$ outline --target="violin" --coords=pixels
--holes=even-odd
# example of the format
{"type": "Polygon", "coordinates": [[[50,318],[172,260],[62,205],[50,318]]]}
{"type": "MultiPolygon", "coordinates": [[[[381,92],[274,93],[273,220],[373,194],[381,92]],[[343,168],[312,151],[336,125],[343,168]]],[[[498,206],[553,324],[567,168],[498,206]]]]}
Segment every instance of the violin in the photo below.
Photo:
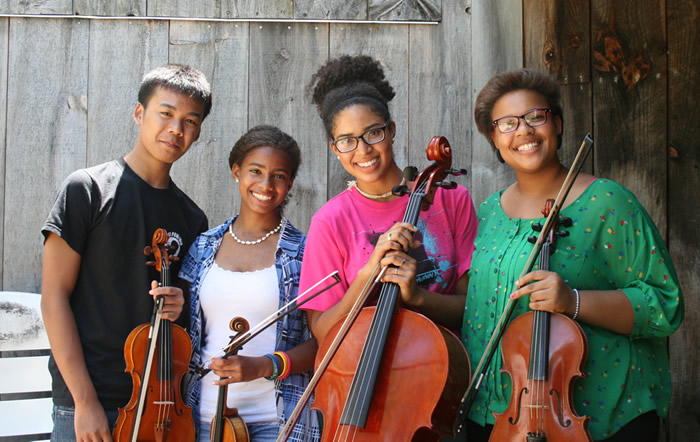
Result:
{"type": "MultiPolygon", "coordinates": [[[[489,441],[524,440],[531,442],[560,441],[592,441],[587,428],[588,417],[576,415],[573,405],[573,384],[576,379],[583,376],[583,367],[588,348],[586,336],[581,326],[566,315],[536,310],[518,316],[506,328],[501,342],[501,352],[504,363],[501,372],[508,373],[511,378],[512,392],[508,408],[502,413],[494,413],[496,420],[489,441]]],[[[550,258],[556,238],[569,235],[566,231],[557,233],[555,220],[540,251],[539,258],[539,269],[548,271],[550,258]]],[[[542,213],[547,217],[554,203],[554,199],[548,199],[542,213]]],[[[571,218],[562,218],[561,225],[571,226],[571,218]]],[[[536,224],[532,228],[542,230],[542,225],[536,224]]],[[[535,242],[537,238],[531,237],[529,242],[535,242]]]]}
{"type": "MultiPolygon", "coordinates": [[[[210,433],[210,442],[248,442],[250,438],[245,422],[239,414],[237,408],[229,408],[227,405],[227,385],[220,385],[218,391],[216,413],[212,419],[210,433]]],[[[250,329],[248,321],[240,317],[236,317],[230,321],[229,328],[237,334],[230,337],[230,345],[238,338],[250,329]]],[[[228,354],[235,355],[243,347],[238,346],[234,352],[228,354]]]]}
{"type": "MultiPolygon", "coordinates": [[[[195,440],[195,430],[190,407],[185,405],[181,396],[181,384],[183,375],[188,371],[188,364],[191,354],[191,343],[188,333],[181,327],[162,317],[164,299],[161,295],[156,297],[151,322],[139,325],[130,333],[125,342],[124,353],[126,364],[126,372],[130,373],[133,384],[132,396],[126,406],[120,409],[113,435],[114,441],[166,441],[171,435],[174,440],[195,440]]],[[[159,228],[153,235],[152,246],[147,246],[143,252],[147,255],[154,255],[155,260],[146,264],[155,266],[160,275],[160,286],[170,286],[170,260],[175,261],[177,257],[168,257],[168,235],[165,229],[159,228]]]]}
{"type": "MultiPolygon", "coordinates": [[[[459,399],[468,382],[469,362],[466,351],[456,336],[419,313],[398,307],[400,289],[396,283],[383,283],[376,307],[366,307],[348,314],[355,321],[351,328],[345,327],[346,320],[335,325],[320,344],[317,354],[317,375],[324,369],[319,381],[313,406],[323,414],[322,441],[349,438],[364,440],[436,440],[444,435],[452,434],[459,399]],[[332,359],[327,364],[322,361],[328,354],[332,359]],[[336,344],[339,336],[343,343],[336,344]]],[[[435,162],[417,176],[410,177],[414,184],[410,192],[406,186],[397,186],[393,191],[398,195],[411,193],[403,221],[415,225],[426,198],[438,187],[449,189],[457,187],[454,182],[444,180],[447,175],[466,173],[463,169],[451,169],[451,149],[445,137],[434,137],[426,150],[428,159],[435,162]]]]}

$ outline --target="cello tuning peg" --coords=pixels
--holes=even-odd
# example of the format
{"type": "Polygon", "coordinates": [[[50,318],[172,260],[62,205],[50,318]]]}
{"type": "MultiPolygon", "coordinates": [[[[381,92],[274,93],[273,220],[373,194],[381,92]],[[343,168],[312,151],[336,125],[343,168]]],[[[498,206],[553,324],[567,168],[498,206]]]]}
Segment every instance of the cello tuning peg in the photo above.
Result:
{"type": "Polygon", "coordinates": [[[457,185],[455,182],[449,180],[445,180],[445,181],[436,182],[434,186],[441,187],[447,189],[455,189],[457,185]]]}
{"type": "Polygon", "coordinates": [[[455,168],[451,168],[453,169],[448,169],[445,171],[448,175],[449,174],[456,176],[466,175],[467,174],[467,170],[462,168],[457,169],[455,168]]]}
{"type": "Polygon", "coordinates": [[[410,193],[410,191],[407,186],[403,185],[398,185],[400,186],[394,186],[392,189],[392,194],[396,195],[397,196],[402,196],[406,194],[410,193]]]}
{"type": "Polygon", "coordinates": [[[559,224],[565,227],[570,227],[574,224],[573,223],[572,219],[568,217],[564,217],[559,220],[559,224]]]}
{"type": "Polygon", "coordinates": [[[570,234],[570,232],[565,230],[564,231],[560,231],[556,233],[556,236],[559,238],[568,237],[570,234]]]}
{"type": "Polygon", "coordinates": [[[403,178],[407,181],[411,181],[411,182],[415,180],[418,174],[418,171],[416,167],[412,166],[409,166],[403,169],[403,178]]]}
{"type": "Polygon", "coordinates": [[[532,225],[532,229],[537,232],[541,232],[543,227],[543,225],[539,223],[536,223],[532,225]]]}
{"type": "Polygon", "coordinates": [[[533,244],[537,242],[537,237],[535,236],[531,236],[527,238],[528,242],[532,243],[533,244]]]}

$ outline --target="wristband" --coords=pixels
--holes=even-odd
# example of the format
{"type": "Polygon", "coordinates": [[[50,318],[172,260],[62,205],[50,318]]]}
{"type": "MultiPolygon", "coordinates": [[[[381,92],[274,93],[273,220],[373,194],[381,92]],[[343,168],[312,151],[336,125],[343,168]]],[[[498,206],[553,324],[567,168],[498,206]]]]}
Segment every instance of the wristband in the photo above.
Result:
{"type": "Polygon", "coordinates": [[[265,379],[269,380],[273,380],[277,378],[279,374],[279,367],[277,359],[273,354],[265,354],[264,356],[268,358],[272,361],[273,371],[271,376],[265,376],[265,379]]]}
{"type": "Polygon", "coordinates": [[[282,371],[278,377],[278,379],[282,380],[288,377],[291,371],[291,361],[289,357],[285,352],[281,351],[277,351],[272,354],[279,356],[283,361],[283,366],[282,371]]]}
{"type": "Polygon", "coordinates": [[[575,288],[573,288],[573,292],[575,293],[576,297],[575,313],[574,314],[571,318],[571,319],[575,320],[577,317],[579,313],[580,300],[580,296],[579,291],[575,288]]]}

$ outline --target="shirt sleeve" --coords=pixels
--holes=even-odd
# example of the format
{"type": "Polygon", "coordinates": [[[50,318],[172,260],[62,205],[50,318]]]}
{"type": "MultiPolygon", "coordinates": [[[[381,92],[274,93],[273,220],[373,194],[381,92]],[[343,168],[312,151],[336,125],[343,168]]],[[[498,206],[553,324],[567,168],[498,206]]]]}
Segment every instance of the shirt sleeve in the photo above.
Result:
{"type": "Polygon", "coordinates": [[[344,261],[336,234],[327,222],[314,217],[311,222],[305,248],[300,281],[300,291],[303,293],[323,278],[334,271],[338,270],[341,282],[304,304],[301,308],[305,310],[314,310],[325,311],[341,300],[350,285],[343,265],[344,261]]]}
{"type": "Polygon", "coordinates": [[[58,235],[74,250],[80,255],[83,255],[92,225],[93,204],[100,202],[99,190],[85,170],[78,170],[69,175],[63,183],[57,195],[50,213],[41,231],[46,239],[51,232],[58,235]]]}
{"type": "Polygon", "coordinates": [[[455,228],[455,247],[457,247],[458,266],[457,279],[469,270],[471,266],[471,260],[474,249],[474,242],[476,237],[478,225],[477,218],[472,199],[466,187],[463,192],[458,193],[458,198],[454,205],[458,209],[456,213],[455,228]]]}
{"type": "Polygon", "coordinates": [[[190,283],[194,281],[197,275],[197,267],[201,260],[201,251],[198,245],[203,238],[202,236],[198,236],[191,245],[188,252],[182,262],[178,276],[182,279],[190,283]]]}
{"type": "Polygon", "coordinates": [[[613,256],[609,256],[609,265],[603,266],[609,280],[623,283],[617,286],[628,296],[634,311],[634,327],[631,338],[668,337],[680,326],[684,313],[684,304],[677,275],[665,244],[651,218],[631,192],[621,187],[616,191],[621,198],[615,208],[623,212],[616,219],[618,224],[610,223],[606,226],[607,241],[602,244],[603,249],[611,247],[614,252],[613,256]]]}

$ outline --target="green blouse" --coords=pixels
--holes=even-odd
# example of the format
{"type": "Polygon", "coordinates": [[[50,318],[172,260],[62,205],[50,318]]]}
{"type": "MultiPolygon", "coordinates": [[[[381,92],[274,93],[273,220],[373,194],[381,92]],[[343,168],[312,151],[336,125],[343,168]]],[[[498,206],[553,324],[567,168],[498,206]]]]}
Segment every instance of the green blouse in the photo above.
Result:
{"type": "MultiPolygon", "coordinates": [[[[574,386],[574,406],[578,414],[590,416],[589,430],[595,440],[608,438],[631,420],[650,410],[656,410],[659,415],[666,416],[671,394],[671,384],[666,338],[680,326],[684,311],[682,296],[677,276],[666,247],[649,215],[630,191],[610,180],[598,179],[589,185],[579,198],[561,211],[561,216],[570,217],[573,221],[569,236],[557,240],[549,269],[558,273],[569,286],[583,290],[603,290],[620,289],[627,295],[634,309],[634,330],[629,336],[581,323],[588,339],[588,355],[584,369],[585,377],[577,380],[574,386]]],[[[478,207],[479,224],[471,266],[462,330],[462,339],[474,368],[479,362],[516,281],[522,272],[533,246],[526,238],[533,235],[532,225],[537,222],[544,224],[544,219],[512,219],[505,215],[500,205],[501,191],[492,195],[478,207]]],[[[504,412],[509,402],[511,393],[510,376],[499,372],[503,366],[499,350],[493,359],[468,417],[480,425],[494,424],[493,412],[504,412]]],[[[528,311],[529,297],[516,301],[512,318],[528,311]]]]}

